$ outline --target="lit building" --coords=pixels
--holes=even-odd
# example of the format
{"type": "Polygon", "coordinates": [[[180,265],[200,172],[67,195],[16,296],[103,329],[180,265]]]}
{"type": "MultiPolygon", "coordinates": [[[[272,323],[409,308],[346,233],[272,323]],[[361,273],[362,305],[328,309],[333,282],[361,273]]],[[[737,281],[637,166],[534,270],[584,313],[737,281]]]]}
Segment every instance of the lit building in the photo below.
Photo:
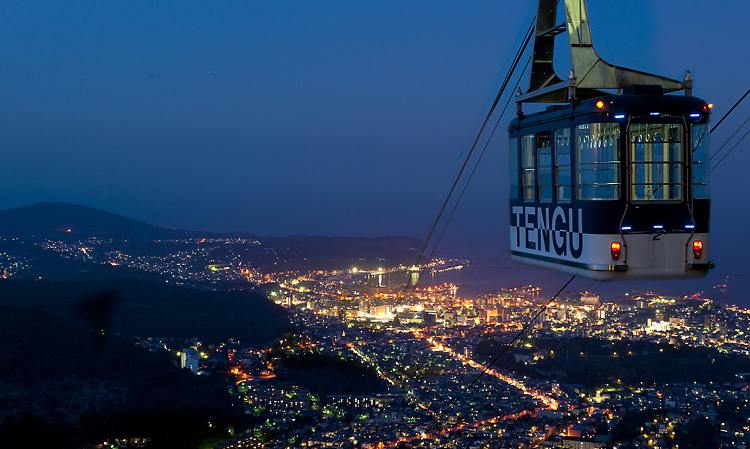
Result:
{"type": "Polygon", "coordinates": [[[198,374],[199,365],[200,359],[200,355],[196,349],[192,348],[186,348],[181,355],[181,368],[185,368],[190,369],[193,374],[198,374]]]}
{"type": "Polygon", "coordinates": [[[583,294],[580,298],[581,303],[584,305],[595,305],[593,306],[599,305],[600,301],[599,300],[599,295],[589,294],[583,294]]]}

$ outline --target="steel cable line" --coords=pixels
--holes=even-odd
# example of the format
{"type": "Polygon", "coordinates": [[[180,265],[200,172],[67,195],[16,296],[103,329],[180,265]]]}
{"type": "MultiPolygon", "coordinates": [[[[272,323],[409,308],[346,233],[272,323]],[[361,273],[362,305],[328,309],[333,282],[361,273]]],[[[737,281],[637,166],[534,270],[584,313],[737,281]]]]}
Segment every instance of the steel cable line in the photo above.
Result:
{"type": "Polygon", "coordinates": [[[711,168],[710,172],[712,172],[732,151],[733,150],[741,143],[748,134],[750,134],[750,128],[740,139],[716,164],[711,168]]]}
{"type": "MultiPolygon", "coordinates": [[[[710,135],[724,120],[750,93],[750,88],[729,110],[709,132],[710,135]]],[[[745,125],[750,120],[749,116],[725,142],[710,158],[709,161],[714,159],[729,142],[745,125]]],[[[712,172],[731,152],[749,133],[745,133],[741,139],[723,156],[715,166],[711,167],[710,172],[712,172]]]]}
{"type": "Polygon", "coordinates": [[[414,265],[418,265],[421,259],[427,245],[463,173],[483,132],[504,92],[511,77],[515,69],[533,34],[534,30],[535,18],[530,25],[523,43],[516,55],[513,63],[509,71],[504,80],[500,90],[493,103],[488,114],[483,123],[467,157],[443,204],[430,230],[417,255],[414,265]]]}
{"type": "MultiPolygon", "coordinates": [[[[513,96],[513,93],[508,99],[485,145],[457,200],[440,233],[426,262],[428,265],[432,258],[442,237],[456,210],[458,205],[462,198],[488,146],[502,119],[513,96]]],[[[515,91],[528,66],[531,61],[530,57],[512,91],[515,91]]],[[[426,266],[420,274],[420,278],[426,269],[426,266]]]]}
{"type": "Polygon", "coordinates": [[[749,116],[742,125],[740,125],[737,129],[725,142],[710,158],[709,160],[713,160],[713,158],[717,156],[721,151],[744,126],[749,120],[750,122],[750,116],[749,116]]]}
{"type": "MultiPolygon", "coordinates": [[[[467,165],[473,151],[483,131],[502,95],[517,65],[524,50],[530,39],[531,34],[527,34],[524,44],[516,55],[513,65],[507,76],[495,101],[486,118],[474,143],[448,196],[436,220],[431,229],[427,239],[421,248],[415,264],[418,263],[422,256],[427,242],[432,234],[460,178],[463,171],[467,165]]],[[[486,151],[487,148],[513,96],[511,95],[505,105],[475,165],[459,196],[443,229],[427,261],[429,263],[440,240],[464,193],[476,170],[478,165],[486,151]]],[[[365,372],[364,366],[354,378],[347,392],[347,394],[351,391],[356,381],[365,372]]],[[[530,57],[513,89],[515,90],[529,65],[531,59],[530,57]]],[[[326,431],[329,431],[338,419],[334,418],[326,431]]],[[[467,387],[469,388],[480,378],[478,378],[467,387]]],[[[533,20],[529,32],[533,32],[533,20]]],[[[424,273],[425,267],[420,274],[420,277],[424,273]]],[[[519,338],[523,331],[515,338],[519,338]]],[[[565,285],[566,287],[573,278],[565,285]]]]}
{"type": "MultiPolygon", "coordinates": [[[[533,34],[535,19],[532,20],[523,43],[516,55],[513,63],[503,82],[500,90],[494,101],[464,162],[428,234],[419,251],[414,265],[418,265],[444,211],[472,155],[483,132],[503,94],[533,34]]],[[[437,424],[445,413],[452,408],[455,404],[481,377],[514,342],[523,335],[528,328],[534,321],[546,308],[572,281],[575,277],[574,275],[553,298],[547,303],[503,350],[451,404],[447,410],[442,413],[428,429],[429,430],[437,424]]],[[[510,96],[507,102],[470,175],[460,194],[442,231],[430,254],[428,261],[432,259],[435,250],[468,185],[492,138],[513,96],[510,96]]],[[[528,60],[518,81],[525,72],[531,59],[528,60]]]]}
{"type": "Polygon", "coordinates": [[[564,290],[577,276],[572,276],[558,292],[543,306],[539,310],[526,324],[513,339],[512,341],[505,345],[501,352],[479,373],[475,379],[464,388],[460,395],[452,401],[446,409],[440,413],[440,414],[432,424],[426,428],[426,432],[431,430],[434,426],[438,424],[444,415],[453,408],[453,407],[479,380],[497,361],[528,329],[535,321],[547,308],[564,290]]]}
{"type": "Polygon", "coordinates": [[[712,133],[722,122],[739,104],[741,102],[750,94],[750,89],[748,89],[748,90],[734,105],[717,123],[711,130],[710,133],[712,133]]]}
{"type": "Polygon", "coordinates": [[[595,281],[584,291],[591,293],[591,294],[595,293],[598,289],[604,285],[604,281],[595,281]],[[599,285],[593,290],[589,292],[589,288],[590,289],[597,283],[599,283],[599,285]]]}

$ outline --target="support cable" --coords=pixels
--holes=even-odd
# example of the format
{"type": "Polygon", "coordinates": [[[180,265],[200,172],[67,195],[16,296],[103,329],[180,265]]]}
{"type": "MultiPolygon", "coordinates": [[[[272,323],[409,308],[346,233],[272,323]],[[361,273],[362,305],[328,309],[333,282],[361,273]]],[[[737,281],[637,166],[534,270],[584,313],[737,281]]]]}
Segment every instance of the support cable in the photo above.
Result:
{"type": "Polygon", "coordinates": [[[741,143],[748,134],[750,134],[750,130],[748,130],[740,139],[716,164],[711,168],[710,172],[712,172],[732,151],[733,150],[741,143]]]}
{"type": "Polygon", "coordinates": [[[418,265],[428,243],[450,199],[477,144],[499,101],[502,96],[513,73],[522,55],[534,32],[534,28],[535,18],[531,23],[528,30],[523,44],[516,55],[513,63],[503,82],[500,90],[494,101],[486,118],[483,123],[467,157],[442,206],[430,230],[417,255],[414,265],[418,265]]]}
{"type": "MultiPolygon", "coordinates": [[[[431,261],[440,241],[446,230],[448,225],[454,214],[480,162],[488,147],[489,143],[494,135],[513,96],[511,95],[505,105],[483,149],[458,198],[435,243],[431,252],[426,261],[426,265],[431,261]]],[[[514,92],[529,65],[531,59],[530,57],[511,92],[514,92]]],[[[425,265],[420,274],[420,278],[426,269],[425,265]]]]}
{"type": "Polygon", "coordinates": [[[750,116],[749,116],[742,125],[740,125],[737,129],[725,142],[710,158],[709,160],[713,160],[713,158],[717,156],[721,151],[747,123],[749,120],[750,122],[750,116]]]}
{"type": "Polygon", "coordinates": [[[735,104],[717,123],[710,131],[709,133],[712,133],[721,123],[739,104],[741,102],[750,94],[750,89],[748,89],[748,90],[735,104]]]}
{"type": "MultiPolygon", "coordinates": [[[[750,94],[750,88],[729,110],[709,132],[710,135],[738,105],[750,94]]],[[[749,120],[750,122],[750,117],[747,118],[743,124],[739,126],[735,132],[727,140],[710,158],[709,160],[713,160],[727,144],[745,125],[749,120]]],[[[721,158],[717,164],[712,167],[709,172],[712,172],[731,152],[749,133],[745,133],[741,139],[721,158]]]]}

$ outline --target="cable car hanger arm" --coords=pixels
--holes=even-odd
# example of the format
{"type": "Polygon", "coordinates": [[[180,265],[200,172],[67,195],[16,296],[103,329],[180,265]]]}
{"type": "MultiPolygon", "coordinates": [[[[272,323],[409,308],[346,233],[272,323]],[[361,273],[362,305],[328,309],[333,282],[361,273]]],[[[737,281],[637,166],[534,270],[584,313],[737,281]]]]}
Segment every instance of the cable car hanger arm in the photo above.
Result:
{"type": "Polygon", "coordinates": [[[672,92],[684,89],[687,95],[692,95],[692,77],[688,71],[683,82],[666,77],[617,66],[604,61],[594,49],[585,0],[564,0],[565,6],[566,24],[555,25],[557,13],[557,0],[539,0],[535,33],[531,73],[528,92],[517,97],[517,102],[565,103],[572,100],[589,98],[610,94],[600,89],[618,90],[633,85],[658,85],[666,92],[672,92]],[[554,55],[555,37],[563,32],[567,27],[572,70],[567,80],[561,79],[555,72],[552,64],[554,55]]]}

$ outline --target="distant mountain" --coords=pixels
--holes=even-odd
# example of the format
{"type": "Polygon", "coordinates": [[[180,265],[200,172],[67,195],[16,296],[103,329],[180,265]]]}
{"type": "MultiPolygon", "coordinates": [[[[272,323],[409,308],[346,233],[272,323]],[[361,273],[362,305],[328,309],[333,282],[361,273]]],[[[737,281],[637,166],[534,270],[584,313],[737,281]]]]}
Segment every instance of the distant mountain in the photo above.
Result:
{"type": "Polygon", "coordinates": [[[0,236],[32,236],[66,241],[83,239],[91,237],[110,238],[118,240],[151,240],[185,238],[191,235],[188,231],[165,228],[154,226],[134,220],[109,212],[84,206],[60,202],[43,202],[34,205],[12,209],[0,210],[0,236]]]}
{"type": "MultiPolygon", "coordinates": [[[[164,264],[167,258],[183,257],[176,254],[193,254],[188,262],[194,279],[205,278],[204,282],[183,282],[197,287],[222,289],[247,288],[247,282],[217,282],[214,276],[201,276],[214,265],[251,267],[264,273],[295,271],[342,270],[355,267],[366,270],[412,264],[421,240],[408,236],[364,237],[336,237],[301,235],[282,237],[257,236],[245,231],[226,233],[178,230],[154,226],[102,210],[63,202],[45,203],[0,211],[0,252],[31,262],[29,267],[13,277],[64,279],[80,278],[79,273],[90,273],[85,280],[96,280],[98,275],[106,275],[101,278],[138,277],[134,271],[143,270],[144,264],[131,266],[134,270],[124,274],[119,260],[113,260],[107,254],[117,253],[149,259],[150,268],[161,265],[164,271],[148,273],[151,278],[157,277],[162,281],[172,276],[164,264]],[[119,267],[106,273],[92,268],[112,262],[119,267]],[[45,241],[70,243],[79,242],[71,247],[44,245],[45,241]],[[103,239],[96,242],[79,243],[92,237],[103,239]]],[[[4,269],[0,260],[0,273],[4,269]]]]}

